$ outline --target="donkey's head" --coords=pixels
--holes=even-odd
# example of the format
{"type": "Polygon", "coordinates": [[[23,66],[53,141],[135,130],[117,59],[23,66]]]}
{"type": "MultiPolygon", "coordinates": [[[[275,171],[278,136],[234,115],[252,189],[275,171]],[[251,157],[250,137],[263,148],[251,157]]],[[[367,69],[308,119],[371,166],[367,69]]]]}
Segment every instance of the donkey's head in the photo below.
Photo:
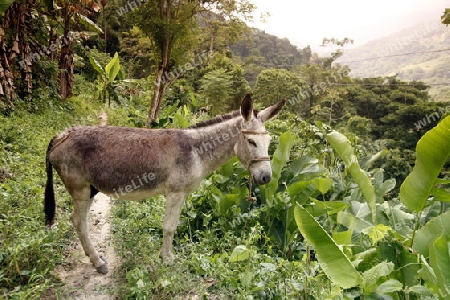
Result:
{"type": "Polygon", "coordinates": [[[235,145],[234,151],[241,162],[250,172],[255,182],[260,185],[270,182],[272,173],[270,162],[270,158],[268,155],[268,150],[271,138],[269,134],[265,129],[264,123],[277,115],[281,110],[285,103],[284,99],[278,103],[263,110],[257,113],[253,109],[253,102],[250,95],[248,93],[243,100],[240,108],[243,119],[241,129],[240,137],[235,145]]]}

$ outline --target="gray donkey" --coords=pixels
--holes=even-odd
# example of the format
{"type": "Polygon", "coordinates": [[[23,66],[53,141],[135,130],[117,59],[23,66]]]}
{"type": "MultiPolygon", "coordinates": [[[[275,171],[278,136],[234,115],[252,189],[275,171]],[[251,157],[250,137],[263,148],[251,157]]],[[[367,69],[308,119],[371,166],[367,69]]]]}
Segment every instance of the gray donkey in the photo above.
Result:
{"type": "Polygon", "coordinates": [[[137,200],[162,194],[166,195],[166,207],[163,225],[163,239],[160,256],[164,261],[173,262],[172,244],[183,203],[187,195],[197,189],[203,179],[234,156],[250,171],[252,179],[258,184],[267,184],[271,179],[271,167],[268,152],[270,137],[264,126],[265,122],[277,115],[285,104],[284,100],[259,112],[253,109],[253,103],[249,93],[243,100],[239,111],[217,117],[185,129],[148,129],[105,126],[79,127],[73,128],[54,137],[49,144],[46,156],[47,182],[45,192],[45,205],[46,225],[51,226],[54,222],[56,205],[54,196],[52,167],[56,170],[74,201],[74,208],[71,218],[85,252],[99,273],[107,274],[108,270],[106,263],[94,248],[89,236],[87,217],[93,197],[100,191],[114,198],[129,200],[137,200]]]}

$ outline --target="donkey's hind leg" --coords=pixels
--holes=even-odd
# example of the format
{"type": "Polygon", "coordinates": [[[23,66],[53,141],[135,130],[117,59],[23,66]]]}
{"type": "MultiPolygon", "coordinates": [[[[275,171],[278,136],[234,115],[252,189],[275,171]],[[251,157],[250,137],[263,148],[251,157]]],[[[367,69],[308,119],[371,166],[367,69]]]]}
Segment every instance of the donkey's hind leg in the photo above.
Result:
{"type": "Polygon", "coordinates": [[[74,203],[74,209],[71,218],[85,253],[89,257],[91,262],[95,267],[99,273],[106,274],[108,270],[107,266],[104,260],[103,260],[95,249],[90,238],[89,234],[88,215],[89,211],[93,198],[91,195],[91,190],[89,186],[87,186],[80,189],[71,191],[72,196],[74,203]]]}

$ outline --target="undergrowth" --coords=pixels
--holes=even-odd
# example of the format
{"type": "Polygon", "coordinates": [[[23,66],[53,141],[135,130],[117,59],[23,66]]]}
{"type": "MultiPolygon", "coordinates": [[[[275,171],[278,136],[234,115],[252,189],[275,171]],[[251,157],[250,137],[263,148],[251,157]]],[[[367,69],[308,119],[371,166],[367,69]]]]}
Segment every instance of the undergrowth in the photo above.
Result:
{"type": "MultiPolygon", "coordinates": [[[[160,197],[140,202],[117,201],[113,208],[114,221],[113,230],[118,254],[124,261],[121,272],[126,280],[126,284],[122,289],[122,298],[127,299],[186,299],[199,297],[205,299],[303,299],[303,292],[307,283],[306,277],[314,275],[319,265],[305,256],[300,261],[291,261],[273,253],[270,248],[261,247],[261,241],[267,239],[262,226],[255,222],[244,231],[239,229],[223,231],[216,221],[212,221],[211,215],[206,210],[197,210],[189,200],[184,208],[174,242],[174,250],[177,257],[173,265],[165,265],[158,256],[162,238],[161,224],[164,212],[164,197],[160,197]],[[202,214],[204,218],[203,230],[192,231],[196,214],[202,214]]],[[[309,293],[319,295],[326,280],[312,278],[309,288],[309,293]]]]}
{"type": "Polygon", "coordinates": [[[56,175],[55,188],[57,203],[57,223],[50,230],[44,227],[43,198],[46,179],[45,168],[45,155],[49,141],[56,134],[73,126],[97,124],[97,113],[102,109],[100,104],[90,104],[86,101],[76,98],[66,102],[60,102],[37,112],[29,113],[24,110],[17,110],[12,112],[7,116],[0,115],[0,298],[13,299],[34,299],[47,296],[52,293],[52,289],[62,284],[52,271],[59,264],[64,260],[64,249],[75,234],[69,220],[71,205],[69,197],[56,175]]]}

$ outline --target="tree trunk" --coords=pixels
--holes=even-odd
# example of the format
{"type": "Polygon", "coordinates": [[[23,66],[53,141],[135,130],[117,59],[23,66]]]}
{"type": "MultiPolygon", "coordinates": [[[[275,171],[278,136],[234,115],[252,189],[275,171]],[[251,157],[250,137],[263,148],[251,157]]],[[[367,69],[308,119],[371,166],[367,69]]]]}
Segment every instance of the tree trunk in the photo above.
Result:
{"type": "Polygon", "coordinates": [[[7,51],[4,39],[4,30],[0,26],[0,98],[4,104],[0,108],[2,110],[8,110],[13,108],[12,100],[15,94],[14,90],[13,75],[10,69],[7,55],[7,51]]]}
{"type": "Polygon", "coordinates": [[[209,51],[211,54],[214,50],[215,41],[216,41],[217,28],[213,27],[211,30],[211,35],[209,43],[209,51]]]}
{"type": "Polygon", "coordinates": [[[154,126],[159,115],[159,112],[166,87],[168,83],[166,78],[164,78],[168,71],[166,67],[160,66],[157,72],[157,78],[155,82],[154,91],[151,102],[151,105],[148,114],[147,126],[150,127],[154,126]]]}
{"type": "Polygon", "coordinates": [[[57,56],[57,44],[58,36],[54,28],[52,27],[50,27],[49,34],[49,38],[48,49],[50,50],[49,57],[52,61],[56,60],[57,56]]]}
{"type": "MultiPolygon", "coordinates": [[[[149,128],[155,125],[157,119],[159,115],[159,111],[161,106],[165,91],[165,89],[169,83],[168,74],[170,70],[169,64],[172,48],[172,42],[171,42],[173,38],[170,30],[166,29],[164,33],[163,31],[161,38],[160,51],[161,51],[160,56],[161,61],[158,69],[156,74],[156,78],[155,85],[150,107],[148,112],[147,127],[149,128]]],[[[160,18],[167,22],[171,20],[170,3],[165,2],[167,0],[160,0],[159,3],[160,18]]]]}
{"type": "Polygon", "coordinates": [[[71,47],[70,35],[63,37],[60,58],[59,62],[59,66],[60,72],[59,71],[60,91],[60,96],[62,100],[66,100],[68,98],[72,96],[73,80],[73,51],[71,47]]]}
{"type": "Polygon", "coordinates": [[[69,7],[65,6],[63,10],[64,18],[64,35],[62,39],[61,52],[59,62],[59,70],[60,96],[62,100],[66,100],[68,98],[72,96],[73,83],[74,79],[73,69],[74,69],[73,59],[74,53],[72,47],[72,38],[70,34],[70,16],[69,7]]]}
{"type": "Polygon", "coordinates": [[[13,106],[13,98],[17,95],[25,99],[31,100],[32,84],[32,72],[33,58],[30,52],[39,52],[31,48],[29,40],[32,16],[32,10],[35,5],[35,0],[30,0],[25,3],[15,2],[6,10],[0,29],[0,97],[4,104],[2,109],[11,109],[13,106]],[[19,67],[19,71],[15,68],[16,62],[19,67]],[[18,75],[20,71],[20,80],[18,75]]]}

